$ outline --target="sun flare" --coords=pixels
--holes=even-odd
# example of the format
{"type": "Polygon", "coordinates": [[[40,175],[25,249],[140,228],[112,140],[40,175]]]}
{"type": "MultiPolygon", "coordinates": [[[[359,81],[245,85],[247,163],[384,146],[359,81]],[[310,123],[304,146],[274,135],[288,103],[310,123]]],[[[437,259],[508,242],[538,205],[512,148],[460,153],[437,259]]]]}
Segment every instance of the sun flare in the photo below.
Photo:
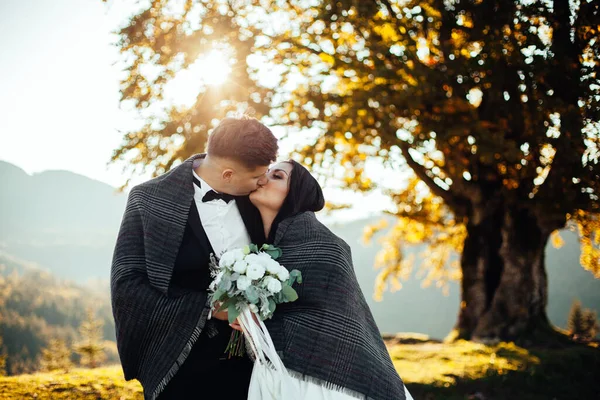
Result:
{"type": "Polygon", "coordinates": [[[170,100],[174,104],[190,106],[194,103],[199,93],[203,92],[203,87],[223,85],[227,80],[231,72],[230,60],[225,52],[218,50],[213,50],[205,55],[200,57],[186,69],[178,72],[172,80],[165,88],[165,98],[170,100]]]}
{"type": "Polygon", "coordinates": [[[231,67],[224,53],[217,50],[213,50],[205,56],[200,58],[197,62],[199,65],[199,71],[203,78],[205,84],[210,85],[221,85],[226,81],[231,71],[231,67]]]}

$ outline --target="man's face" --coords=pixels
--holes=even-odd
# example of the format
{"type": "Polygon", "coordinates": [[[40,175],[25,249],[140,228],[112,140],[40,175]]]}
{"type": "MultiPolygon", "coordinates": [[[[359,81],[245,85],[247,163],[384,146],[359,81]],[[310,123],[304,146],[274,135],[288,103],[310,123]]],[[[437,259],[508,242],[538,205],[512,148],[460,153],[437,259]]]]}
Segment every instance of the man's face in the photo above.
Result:
{"type": "Polygon", "coordinates": [[[265,183],[267,179],[266,175],[269,166],[260,166],[253,169],[249,169],[242,165],[237,165],[234,169],[229,182],[230,187],[229,192],[231,195],[244,196],[249,194],[265,183]]]}

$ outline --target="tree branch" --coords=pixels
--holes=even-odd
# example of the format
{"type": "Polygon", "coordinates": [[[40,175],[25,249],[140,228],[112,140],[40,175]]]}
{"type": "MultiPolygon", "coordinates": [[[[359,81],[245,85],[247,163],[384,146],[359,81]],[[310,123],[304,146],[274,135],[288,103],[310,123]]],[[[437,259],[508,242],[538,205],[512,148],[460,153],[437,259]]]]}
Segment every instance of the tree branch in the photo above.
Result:
{"type": "Polygon", "coordinates": [[[464,215],[464,207],[461,206],[456,196],[454,196],[451,192],[444,189],[435,183],[433,179],[428,174],[427,176],[426,168],[414,160],[414,159],[409,152],[410,146],[404,141],[400,146],[402,153],[411,169],[414,171],[418,178],[422,180],[430,189],[434,195],[441,197],[448,206],[458,215],[464,215]]]}

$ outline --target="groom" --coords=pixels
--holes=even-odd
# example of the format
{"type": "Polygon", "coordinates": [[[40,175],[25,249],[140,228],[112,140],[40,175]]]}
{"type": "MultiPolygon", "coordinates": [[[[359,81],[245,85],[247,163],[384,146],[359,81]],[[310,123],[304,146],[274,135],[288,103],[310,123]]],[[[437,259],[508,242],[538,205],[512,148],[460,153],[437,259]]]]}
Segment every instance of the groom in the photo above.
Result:
{"type": "Polygon", "coordinates": [[[246,399],[253,364],[246,356],[229,358],[224,355],[232,330],[228,323],[226,312],[214,313],[208,321],[207,289],[211,280],[208,266],[211,254],[218,256],[227,250],[253,243],[262,244],[264,235],[259,214],[246,196],[264,183],[269,164],[276,159],[277,140],[269,129],[253,118],[225,118],[209,136],[206,154],[197,154],[163,175],[133,187],[129,195],[114,252],[111,270],[111,295],[118,351],[126,380],[138,379],[143,386],[145,399],[160,400],[221,397],[235,399],[246,399]]]}

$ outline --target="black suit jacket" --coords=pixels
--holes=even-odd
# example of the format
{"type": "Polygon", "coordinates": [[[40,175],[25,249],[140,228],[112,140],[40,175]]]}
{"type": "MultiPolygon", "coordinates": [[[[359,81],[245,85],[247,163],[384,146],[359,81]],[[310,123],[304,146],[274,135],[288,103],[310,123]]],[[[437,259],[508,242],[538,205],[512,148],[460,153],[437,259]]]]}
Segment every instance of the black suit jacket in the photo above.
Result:
{"type": "MultiPolygon", "coordinates": [[[[206,322],[204,329],[186,359],[160,396],[158,400],[177,400],[190,398],[191,393],[194,399],[202,392],[202,398],[213,398],[227,393],[233,398],[246,399],[253,365],[248,356],[227,358],[225,351],[231,337],[232,330],[227,321],[212,319],[206,322]]],[[[178,296],[190,291],[206,291],[211,281],[209,265],[211,255],[214,251],[202,224],[195,199],[192,198],[183,235],[174,264],[172,276],[168,288],[169,295],[178,296]]],[[[258,211],[252,204],[247,196],[235,198],[237,206],[252,243],[260,245],[265,242],[262,220],[258,211]]]]}
{"type": "MultiPolygon", "coordinates": [[[[189,290],[206,291],[211,281],[209,268],[210,256],[214,251],[203,227],[196,203],[193,199],[181,244],[177,255],[169,288],[169,292],[175,296],[189,290]]],[[[260,246],[265,240],[260,215],[247,196],[243,197],[236,197],[236,203],[252,242],[260,246]]]]}
{"type": "MultiPolygon", "coordinates": [[[[212,280],[209,267],[210,256],[214,251],[202,224],[195,200],[193,199],[181,244],[176,259],[169,289],[171,295],[178,296],[188,291],[207,291],[209,285],[212,280]]],[[[178,374],[194,375],[210,367],[212,361],[225,359],[224,353],[233,330],[226,321],[211,319],[200,336],[178,374]]],[[[260,246],[264,241],[264,235],[260,215],[247,196],[243,197],[236,197],[236,203],[252,242],[260,246]]]]}

